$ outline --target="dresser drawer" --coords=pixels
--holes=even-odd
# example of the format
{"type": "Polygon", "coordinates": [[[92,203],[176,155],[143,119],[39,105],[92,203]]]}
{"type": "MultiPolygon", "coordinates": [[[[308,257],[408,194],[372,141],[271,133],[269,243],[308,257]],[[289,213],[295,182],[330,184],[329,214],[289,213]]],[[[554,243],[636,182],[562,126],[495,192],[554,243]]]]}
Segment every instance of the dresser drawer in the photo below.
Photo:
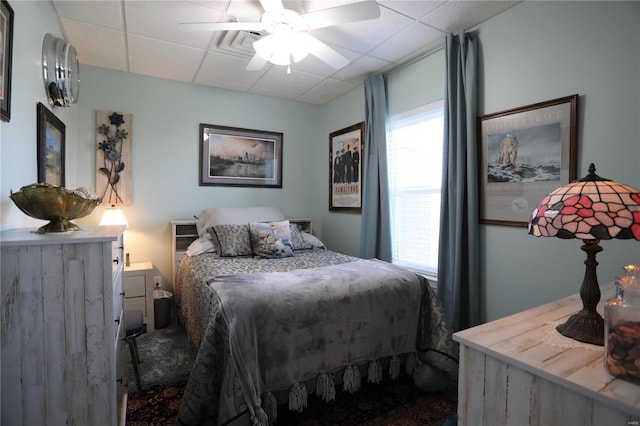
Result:
{"type": "Polygon", "coordinates": [[[141,310],[145,319],[147,318],[146,299],[143,295],[142,297],[130,297],[132,298],[127,297],[125,301],[125,310],[141,310]]]}
{"type": "Polygon", "coordinates": [[[126,278],[125,283],[125,292],[127,298],[145,296],[146,288],[146,278],[143,274],[142,276],[131,276],[126,278]]]}

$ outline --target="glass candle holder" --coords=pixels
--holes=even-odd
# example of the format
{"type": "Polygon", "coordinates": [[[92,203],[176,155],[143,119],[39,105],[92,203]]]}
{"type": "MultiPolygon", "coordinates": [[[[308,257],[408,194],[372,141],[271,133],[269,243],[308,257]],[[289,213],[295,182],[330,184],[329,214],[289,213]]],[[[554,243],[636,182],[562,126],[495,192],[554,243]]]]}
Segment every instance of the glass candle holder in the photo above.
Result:
{"type": "Polygon", "coordinates": [[[614,376],[636,383],[640,383],[640,275],[624,275],[616,277],[616,296],[605,303],[605,335],[604,362],[606,370],[614,376]]]}

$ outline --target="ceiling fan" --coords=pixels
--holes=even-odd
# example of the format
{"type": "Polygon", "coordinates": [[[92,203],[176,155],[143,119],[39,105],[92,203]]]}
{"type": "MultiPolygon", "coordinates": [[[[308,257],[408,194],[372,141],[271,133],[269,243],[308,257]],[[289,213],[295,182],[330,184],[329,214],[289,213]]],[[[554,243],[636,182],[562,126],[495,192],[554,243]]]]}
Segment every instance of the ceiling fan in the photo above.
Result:
{"type": "Polygon", "coordinates": [[[348,59],[306,31],[353,22],[375,19],[380,16],[380,10],[378,4],[372,0],[358,2],[302,14],[290,9],[284,8],[281,0],[259,0],[264,10],[259,22],[203,22],[183,23],[179,24],[179,28],[184,31],[265,31],[269,34],[252,43],[256,52],[247,67],[248,70],[261,70],[268,61],[277,65],[289,66],[291,62],[299,62],[309,53],[317,57],[335,69],[340,69],[349,63],[348,59]]]}

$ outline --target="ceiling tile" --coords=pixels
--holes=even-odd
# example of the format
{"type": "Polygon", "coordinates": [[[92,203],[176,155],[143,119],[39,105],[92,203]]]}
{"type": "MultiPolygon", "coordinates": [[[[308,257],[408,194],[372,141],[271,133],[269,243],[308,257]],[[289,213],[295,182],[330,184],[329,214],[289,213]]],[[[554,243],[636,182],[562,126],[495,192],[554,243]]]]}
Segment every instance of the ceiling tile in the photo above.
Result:
{"type": "Polygon", "coordinates": [[[203,59],[205,52],[204,50],[182,46],[163,41],[130,34],[128,39],[129,45],[129,55],[130,71],[136,73],[149,75],[157,77],[182,81],[192,81],[203,59]]]}
{"type": "Polygon", "coordinates": [[[213,32],[191,32],[179,30],[178,24],[187,22],[218,21],[224,19],[224,13],[210,8],[204,7],[185,1],[130,1],[125,3],[125,13],[128,33],[171,42],[177,44],[204,49],[207,48],[212,38],[213,32]]]}
{"type": "Polygon", "coordinates": [[[52,0],[58,16],[119,30],[124,30],[124,20],[122,10],[122,2],[118,0],[88,1],[68,1],[52,0]]]}
{"type": "Polygon", "coordinates": [[[446,33],[455,32],[469,29],[505,10],[511,7],[519,1],[449,1],[431,13],[421,19],[422,22],[446,33]]]}
{"type": "Polygon", "coordinates": [[[68,39],[71,40],[78,56],[78,60],[81,64],[128,71],[127,48],[125,41],[124,33],[110,28],[67,18],[61,18],[61,22],[68,39]]]}
{"type": "Polygon", "coordinates": [[[342,94],[354,89],[358,84],[351,84],[343,81],[331,79],[326,79],[305,93],[301,96],[297,98],[297,100],[319,104],[323,104],[342,94]]]}
{"type": "Polygon", "coordinates": [[[225,22],[235,18],[240,22],[259,22],[264,11],[260,2],[255,0],[235,0],[230,3],[227,9],[227,18],[225,22]]]}
{"type": "Polygon", "coordinates": [[[376,72],[389,66],[391,64],[386,61],[368,56],[363,56],[345,67],[334,74],[333,78],[354,84],[359,84],[370,75],[375,74],[376,72]]]}
{"type": "Polygon", "coordinates": [[[274,96],[283,97],[294,99],[308,91],[321,82],[323,78],[318,76],[298,71],[293,71],[288,75],[286,67],[278,66],[272,66],[256,83],[250,91],[253,93],[266,94],[270,94],[274,96]],[[280,95],[275,95],[276,92],[280,95]]]}
{"type": "Polygon", "coordinates": [[[252,87],[261,76],[268,70],[271,65],[267,65],[263,71],[246,71],[248,60],[214,52],[209,51],[195,79],[195,83],[199,84],[226,88],[234,90],[245,91],[252,87]]]}
{"type": "Polygon", "coordinates": [[[381,6],[386,7],[403,14],[406,16],[416,19],[420,18],[431,12],[446,2],[447,1],[441,0],[436,1],[424,0],[417,1],[415,0],[378,0],[378,2],[381,6]]]}
{"type": "Polygon", "coordinates": [[[385,8],[381,8],[381,17],[377,19],[357,22],[313,30],[309,32],[321,40],[332,44],[356,51],[367,52],[389,37],[399,32],[407,26],[412,24],[414,20],[406,17],[398,13],[385,8]]]}
{"type": "Polygon", "coordinates": [[[446,35],[421,23],[415,23],[389,38],[383,42],[370,52],[368,55],[386,60],[390,62],[397,62],[416,51],[426,44],[432,43],[446,35]]]}

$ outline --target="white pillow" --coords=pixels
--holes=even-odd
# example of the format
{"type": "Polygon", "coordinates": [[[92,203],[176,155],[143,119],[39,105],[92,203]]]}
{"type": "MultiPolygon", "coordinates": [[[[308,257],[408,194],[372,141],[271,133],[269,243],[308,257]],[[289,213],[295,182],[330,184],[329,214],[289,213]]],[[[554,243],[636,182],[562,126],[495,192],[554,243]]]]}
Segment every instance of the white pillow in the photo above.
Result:
{"type": "Polygon", "coordinates": [[[209,208],[205,209],[196,216],[196,225],[199,237],[203,237],[207,234],[208,229],[216,225],[246,225],[250,222],[257,222],[278,221],[285,220],[284,213],[277,207],[218,207],[216,208],[209,208]]]}
{"type": "Polygon", "coordinates": [[[202,237],[195,240],[190,244],[186,251],[186,256],[193,256],[209,252],[213,253],[217,253],[217,245],[208,233],[205,237],[202,237]]]}
{"type": "Polygon", "coordinates": [[[311,234],[303,231],[302,235],[306,242],[312,245],[314,247],[312,248],[317,248],[326,249],[326,247],[322,241],[318,238],[311,234]]]}

